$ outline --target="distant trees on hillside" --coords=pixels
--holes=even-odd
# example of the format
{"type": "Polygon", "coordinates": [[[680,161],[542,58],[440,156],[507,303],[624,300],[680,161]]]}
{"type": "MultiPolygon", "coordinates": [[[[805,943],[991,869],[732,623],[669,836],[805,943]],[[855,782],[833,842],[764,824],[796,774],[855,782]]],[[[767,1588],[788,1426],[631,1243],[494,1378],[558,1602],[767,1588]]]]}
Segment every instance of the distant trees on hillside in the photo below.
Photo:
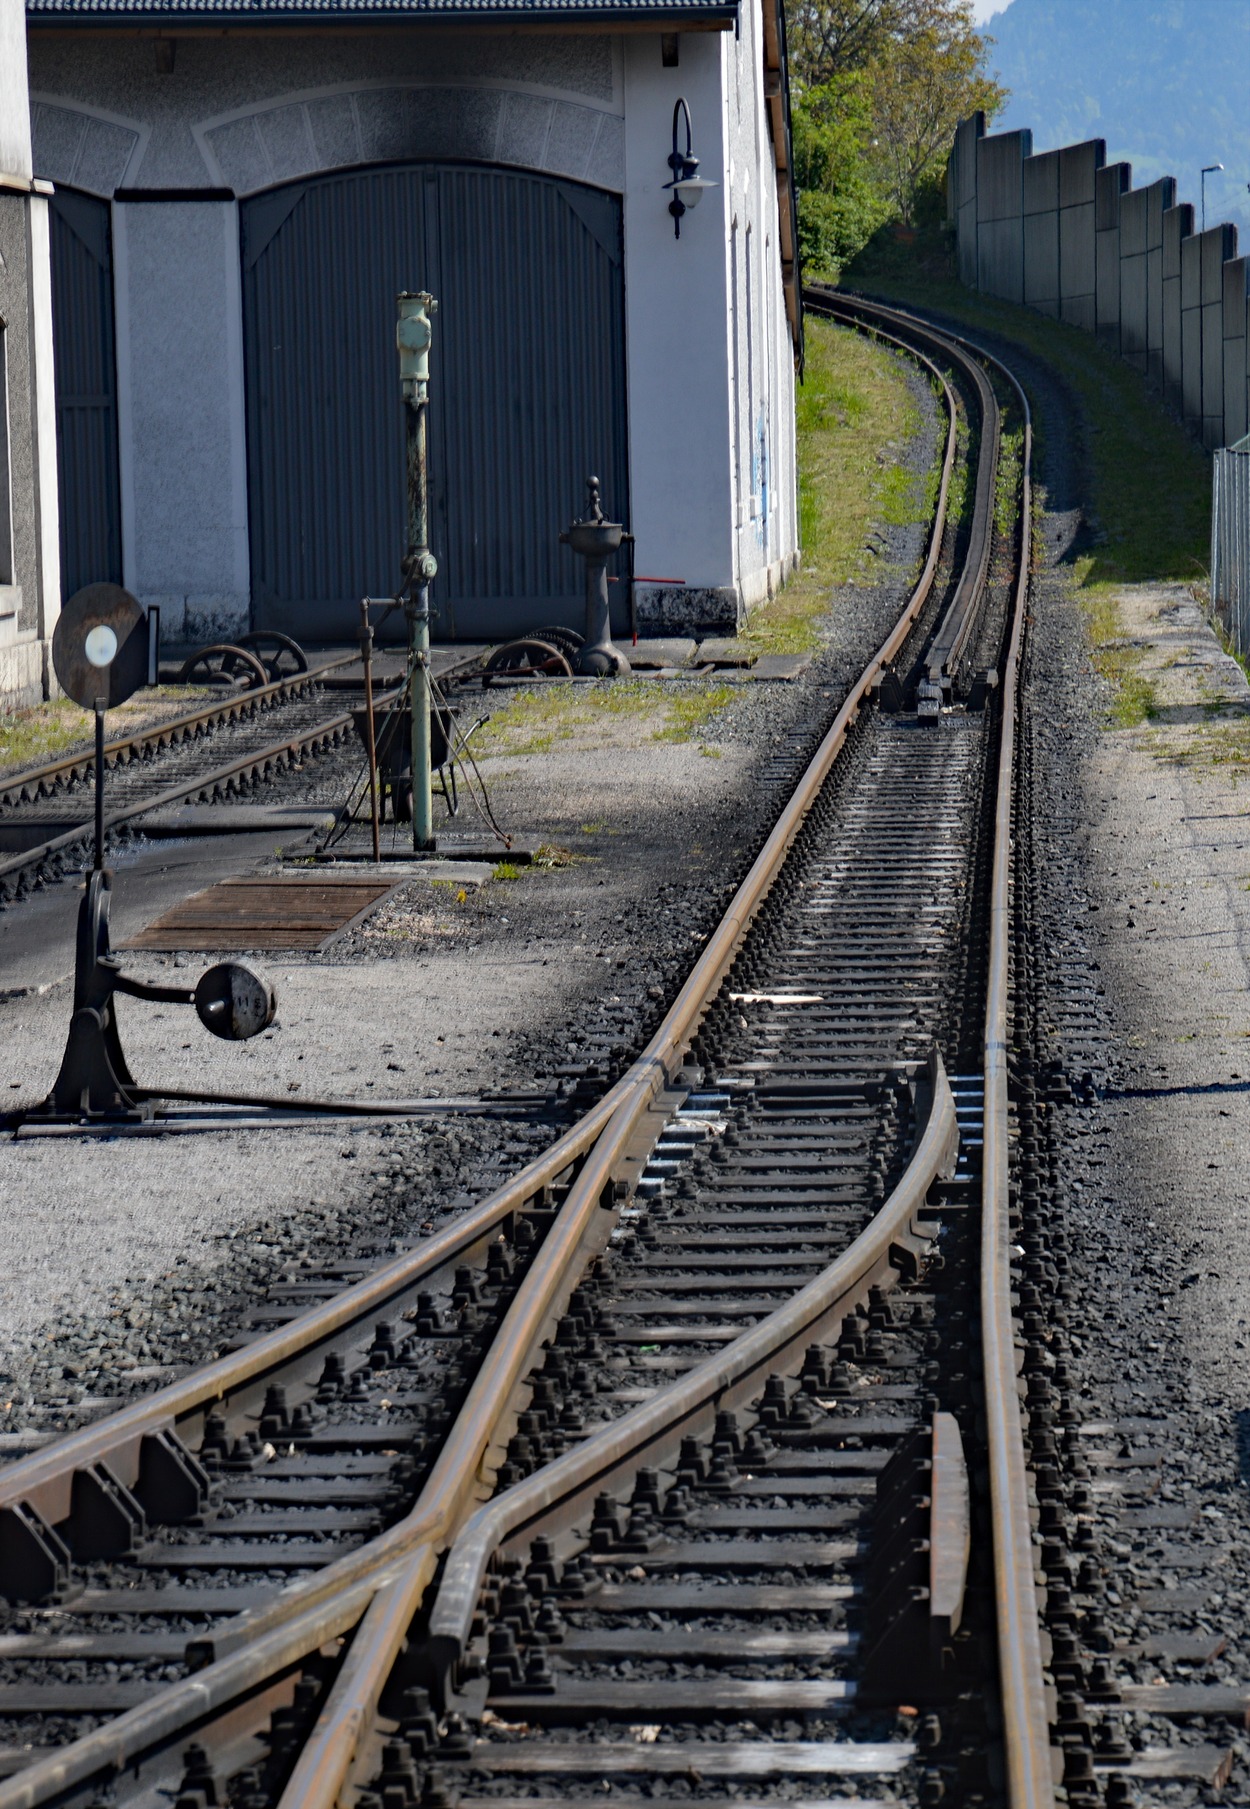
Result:
{"type": "Polygon", "coordinates": [[[991,41],[976,31],[969,0],[789,0],[787,26],[796,97],[794,112],[795,174],[800,188],[799,223],[804,266],[810,274],[831,274],[856,254],[879,227],[892,219],[913,227],[940,208],[946,158],[958,120],[980,107],[992,116],[1005,105],[1008,93],[985,73],[991,41]]]}

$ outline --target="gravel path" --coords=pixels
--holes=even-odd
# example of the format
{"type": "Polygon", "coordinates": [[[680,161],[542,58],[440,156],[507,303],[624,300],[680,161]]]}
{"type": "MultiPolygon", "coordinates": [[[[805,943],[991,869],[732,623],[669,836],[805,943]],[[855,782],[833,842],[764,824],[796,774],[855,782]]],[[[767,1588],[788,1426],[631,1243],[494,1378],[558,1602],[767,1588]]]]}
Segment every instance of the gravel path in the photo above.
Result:
{"type": "MultiPolygon", "coordinates": [[[[1081,423],[1072,401],[1047,373],[1005,346],[1045,423],[1045,560],[1034,587],[1028,734],[1034,759],[1039,956],[1048,981],[1044,1003],[1047,1105],[1058,1155],[1058,1201],[1072,1267],[1072,1393],[1090,1466],[1097,1559],[1110,1673],[1119,1684],[1244,1685],[1250,1674],[1247,1478],[1250,1474],[1250,1255],[1245,1234],[1250,1198],[1245,1096],[1250,1087],[1250,905],[1244,772],[1250,772],[1250,690],[1183,586],[1126,586],[1117,599],[1124,639],[1138,654],[1135,676],[1154,686],[1157,715],[1134,727],[1115,727],[1114,695],[1092,664],[1085,616],[1068,567],[1087,530],[1077,503],[1082,490],[1081,423]],[[1189,1652],[1166,1649],[1184,1635],[1189,1652]]],[[[1135,1756],[1202,1742],[1232,1750],[1236,1765],[1226,1793],[1183,1778],[1146,1785],[1150,1802],[1245,1800],[1249,1750],[1238,1722],[1116,1708],[1104,1728],[1127,1738],[1135,1756]]]]}

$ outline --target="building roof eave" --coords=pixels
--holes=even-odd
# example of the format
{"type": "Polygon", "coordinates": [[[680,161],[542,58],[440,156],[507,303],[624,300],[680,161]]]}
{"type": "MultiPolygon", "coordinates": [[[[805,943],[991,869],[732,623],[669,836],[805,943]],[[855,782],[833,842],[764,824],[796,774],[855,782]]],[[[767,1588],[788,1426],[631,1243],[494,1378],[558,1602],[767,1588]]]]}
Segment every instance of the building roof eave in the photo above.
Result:
{"type": "Polygon", "coordinates": [[[177,34],[231,30],[350,29],[423,25],[460,28],[467,25],[512,30],[526,29],[715,31],[730,29],[737,23],[740,0],[26,0],[27,29],[122,29],[177,34]]]}
{"type": "Polygon", "coordinates": [[[764,92],[776,167],[779,239],[784,297],[796,360],[801,374],[804,360],[804,340],[801,262],[798,237],[797,194],[793,178],[791,107],[784,0],[761,0],[763,12],[764,92]]]}

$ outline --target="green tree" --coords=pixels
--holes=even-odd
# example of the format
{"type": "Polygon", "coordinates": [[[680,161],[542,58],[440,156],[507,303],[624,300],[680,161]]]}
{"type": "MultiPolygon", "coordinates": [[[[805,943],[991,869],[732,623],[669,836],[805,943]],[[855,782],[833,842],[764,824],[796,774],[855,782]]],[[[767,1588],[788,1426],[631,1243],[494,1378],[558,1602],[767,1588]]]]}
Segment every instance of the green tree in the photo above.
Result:
{"type": "Polygon", "coordinates": [[[906,225],[914,225],[926,191],[941,181],[957,124],[979,108],[991,117],[1004,107],[1008,92],[986,75],[985,62],[992,41],[976,32],[969,0],[931,0],[914,15],[907,32],[892,34],[876,53],[869,72],[874,133],[874,161],[892,210],[906,225]]]}
{"type": "Polygon", "coordinates": [[[787,27],[790,67],[796,82],[806,89],[824,85],[868,66],[894,34],[905,33],[918,0],[787,0],[787,27]]]}
{"type": "Polygon", "coordinates": [[[794,113],[795,176],[800,190],[799,231],[804,267],[814,274],[830,274],[856,254],[879,227],[893,217],[910,226],[936,209],[938,191],[956,124],[979,107],[992,116],[1005,104],[1007,93],[987,76],[985,65],[992,42],[975,31],[970,0],[788,0],[787,29],[797,96],[794,113]]]}
{"type": "Polygon", "coordinates": [[[799,96],[793,111],[793,145],[795,176],[799,189],[799,235],[803,268],[812,276],[834,276],[842,264],[851,260],[889,216],[890,209],[871,162],[873,129],[869,85],[863,72],[854,72],[807,90],[799,96]]]}

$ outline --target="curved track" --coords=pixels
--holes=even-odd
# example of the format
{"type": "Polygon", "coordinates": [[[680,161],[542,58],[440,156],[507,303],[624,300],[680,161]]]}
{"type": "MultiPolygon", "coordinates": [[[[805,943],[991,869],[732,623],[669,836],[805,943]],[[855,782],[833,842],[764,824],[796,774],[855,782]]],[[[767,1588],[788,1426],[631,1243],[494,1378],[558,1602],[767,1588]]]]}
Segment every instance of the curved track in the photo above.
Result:
{"type": "Polygon", "coordinates": [[[734,1779],[830,1801],[842,1779],[930,1802],[963,1784],[993,1794],[984,1755],[998,1744],[1013,1805],[1053,1801],[1011,1305],[1007,1076],[1013,725],[1027,590],[1028,413],[1020,390],[953,340],[887,309],[816,296],[812,305],[907,346],[927,360],[948,408],[946,451],[928,559],[900,620],[847,697],[661,1027],[619,1082],[551,1149],[453,1227],[371,1275],[294,1282],[231,1356],[0,1473],[0,1588],[25,1606],[0,1646],[10,1755],[0,1808],[93,1799],[107,1782],[118,1801],[314,1805],[588,1799],[606,1774],[648,1796],[722,1799],[734,1779]],[[1025,428],[1024,477],[1010,546],[993,523],[1001,394],[1025,428]],[[979,412],[968,522],[946,522],[959,408],[979,412]],[[1005,627],[986,605],[992,565],[1015,567],[1005,627]]]}

